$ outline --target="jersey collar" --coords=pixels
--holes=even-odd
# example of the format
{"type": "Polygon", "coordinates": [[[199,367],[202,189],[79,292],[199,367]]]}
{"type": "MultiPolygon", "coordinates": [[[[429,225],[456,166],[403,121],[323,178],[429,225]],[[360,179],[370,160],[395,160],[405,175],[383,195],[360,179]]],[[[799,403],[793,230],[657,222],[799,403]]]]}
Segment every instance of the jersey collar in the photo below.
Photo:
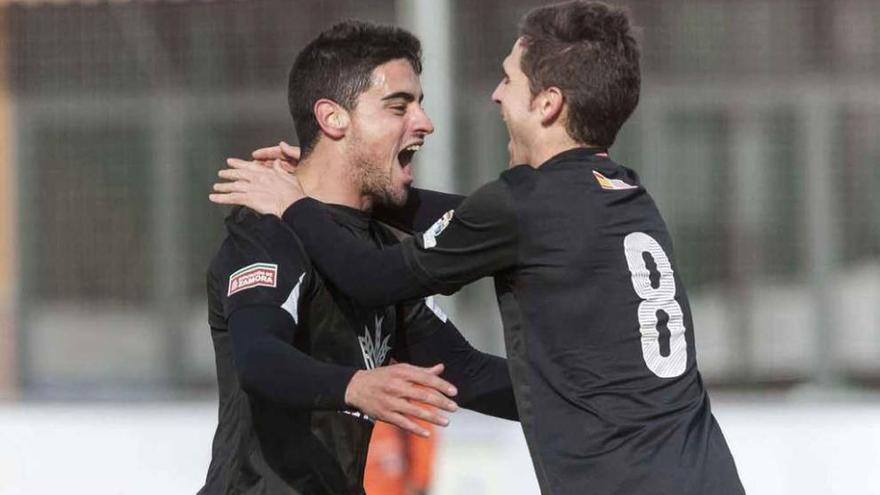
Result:
{"type": "Polygon", "coordinates": [[[330,210],[331,216],[339,223],[347,225],[363,231],[368,231],[371,219],[369,213],[343,205],[329,203],[325,203],[326,207],[330,210]]]}
{"type": "Polygon", "coordinates": [[[538,169],[558,163],[569,162],[575,161],[575,162],[587,160],[590,161],[605,160],[609,158],[608,152],[606,148],[594,147],[579,147],[564,151],[555,155],[543,163],[538,169]]]}

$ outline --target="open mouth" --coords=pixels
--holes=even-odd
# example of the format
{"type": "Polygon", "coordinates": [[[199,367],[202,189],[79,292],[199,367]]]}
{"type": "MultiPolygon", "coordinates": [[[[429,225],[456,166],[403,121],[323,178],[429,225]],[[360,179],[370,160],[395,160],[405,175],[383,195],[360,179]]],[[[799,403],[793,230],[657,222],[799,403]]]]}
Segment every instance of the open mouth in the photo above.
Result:
{"type": "Polygon", "coordinates": [[[421,149],[421,144],[413,144],[403,149],[398,155],[398,159],[401,166],[404,167],[411,163],[414,155],[417,152],[421,149]]]}
{"type": "Polygon", "coordinates": [[[421,144],[413,144],[404,148],[398,155],[398,161],[403,170],[404,173],[411,181],[412,177],[412,170],[411,163],[414,156],[421,148],[421,144]]]}

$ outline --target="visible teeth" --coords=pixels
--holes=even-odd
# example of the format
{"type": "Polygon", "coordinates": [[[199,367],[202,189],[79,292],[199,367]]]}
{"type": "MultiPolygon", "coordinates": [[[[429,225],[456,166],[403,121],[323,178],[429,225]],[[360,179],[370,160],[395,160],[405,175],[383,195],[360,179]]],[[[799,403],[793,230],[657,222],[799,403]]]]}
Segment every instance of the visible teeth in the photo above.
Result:
{"type": "Polygon", "coordinates": [[[417,144],[413,144],[405,148],[405,151],[409,151],[416,152],[420,150],[421,149],[421,145],[417,144]]]}

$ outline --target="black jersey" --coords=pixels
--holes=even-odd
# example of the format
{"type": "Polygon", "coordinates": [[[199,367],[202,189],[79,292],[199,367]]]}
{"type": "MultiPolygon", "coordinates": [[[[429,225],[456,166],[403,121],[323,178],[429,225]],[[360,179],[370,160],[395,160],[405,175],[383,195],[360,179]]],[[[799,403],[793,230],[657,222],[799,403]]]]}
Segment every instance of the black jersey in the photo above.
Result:
{"type": "MultiPolygon", "coordinates": [[[[655,204],[634,172],[616,163],[600,150],[576,149],[559,154],[538,168],[522,165],[505,171],[499,179],[481,188],[422,235],[403,242],[398,252],[375,253],[374,259],[353,245],[339,245],[335,253],[389,266],[404,262],[412,274],[395,280],[373,278],[355,270],[326,271],[327,277],[363,302],[372,303],[430,292],[450,293],[481,276],[494,275],[518,409],[542,494],[582,494],[721,495],[743,493],[734,462],[713,414],[697,366],[690,306],[677,270],[671,239],[655,204]]],[[[325,242],[333,236],[306,199],[294,204],[283,216],[288,223],[325,242]]],[[[334,254],[316,252],[313,261],[321,268],[334,254]]]]}
{"type": "MultiPolygon", "coordinates": [[[[219,393],[219,417],[206,484],[199,493],[320,494],[363,494],[362,478],[373,421],[357,411],[345,409],[344,388],[355,369],[366,369],[386,365],[393,356],[405,359],[408,343],[416,342],[440,328],[447,320],[437,306],[421,301],[405,305],[387,305],[371,309],[356,305],[323,281],[321,276],[312,268],[294,233],[277,218],[239,209],[227,219],[228,236],[211,264],[208,276],[209,320],[215,350],[219,393]],[[281,307],[289,316],[289,345],[319,361],[352,370],[329,375],[326,379],[340,382],[335,393],[315,396],[312,402],[299,409],[243,390],[233,358],[233,342],[228,326],[230,316],[248,307],[281,307]],[[406,326],[405,339],[398,334],[406,326]]],[[[391,233],[370,220],[366,213],[340,206],[328,206],[337,224],[377,247],[398,242],[391,233]]]]}

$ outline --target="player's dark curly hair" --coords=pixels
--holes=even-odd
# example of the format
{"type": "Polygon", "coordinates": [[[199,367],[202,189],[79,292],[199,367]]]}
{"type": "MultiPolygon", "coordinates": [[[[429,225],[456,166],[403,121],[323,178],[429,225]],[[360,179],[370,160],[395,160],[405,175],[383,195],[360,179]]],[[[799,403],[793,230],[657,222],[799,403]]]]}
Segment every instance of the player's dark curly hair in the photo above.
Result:
{"type": "Polygon", "coordinates": [[[631,29],[627,11],[597,2],[576,0],[538,8],[525,15],[520,28],[520,36],[525,49],[521,61],[521,69],[528,78],[532,94],[537,95],[541,90],[554,86],[561,90],[568,105],[567,130],[571,137],[581,143],[605,147],[612,145],[620,128],[637,106],[640,89],[639,49],[631,29]]]}
{"type": "Polygon", "coordinates": [[[406,59],[417,74],[421,74],[421,43],[415,36],[403,29],[357,21],[343,21],[323,32],[299,53],[290,71],[288,89],[288,103],[298,136],[303,158],[311,152],[320,135],[320,128],[313,111],[314,103],[322,98],[329,99],[350,110],[355,108],[359,95],[370,88],[372,71],[378,66],[395,59],[406,59]]]}

